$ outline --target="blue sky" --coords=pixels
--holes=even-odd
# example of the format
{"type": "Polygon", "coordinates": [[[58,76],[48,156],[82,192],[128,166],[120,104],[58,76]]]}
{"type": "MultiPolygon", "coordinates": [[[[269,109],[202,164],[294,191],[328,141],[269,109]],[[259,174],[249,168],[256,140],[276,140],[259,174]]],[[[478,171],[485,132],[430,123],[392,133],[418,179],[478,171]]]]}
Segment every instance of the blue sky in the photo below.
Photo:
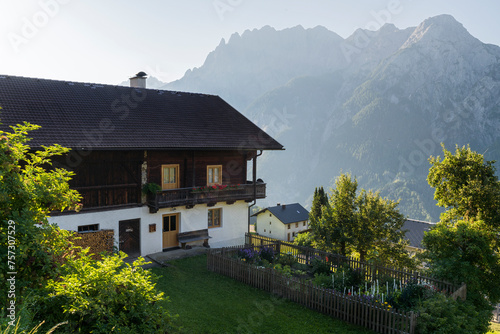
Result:
{"type": "Polygon", "coordinates": [[[119,83],[141,70],[168,82],[181,77],[187,69],[201,66],[209,52],[217,46],[222,38],[227,41],[231,35],[267,25],[280,29],[301,25],[308,29],[320,24],[346,38],[358,28],[375,28],[383,23],[394,23],[399,29],[414,26],[429,17],[441,14],[451,14],[468,29],[470,33],[485,43],[500,45],[500,2],[492,1],[368,0],[351,1],[323,0],[150,0],[136,1],[126,0],[0,0],[0,74],[111,84],[119,83]]]}

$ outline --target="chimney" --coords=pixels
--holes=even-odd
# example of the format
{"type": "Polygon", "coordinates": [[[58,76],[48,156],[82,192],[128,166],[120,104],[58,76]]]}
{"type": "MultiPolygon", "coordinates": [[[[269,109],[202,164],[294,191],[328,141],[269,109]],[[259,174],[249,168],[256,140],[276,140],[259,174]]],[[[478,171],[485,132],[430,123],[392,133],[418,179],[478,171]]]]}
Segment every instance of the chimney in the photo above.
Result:
{"type": "Polygon", "coordinates": [[[277,203],[277,206],[280,206],[280,203],[277,203]]]}
{"type": "Polygon", "coordinates": [[[137,73],[134,77],[130,78],[130,87],[139,88],[146,88],[146,83],[147,75],[145,72],[141,71],[142,72],[137,73]]]}
{"type": "Polygon", "coordinates": [[[282,207],[282,209],[286,209],[286,204],[284,204],[280,207],[282,207]]]}

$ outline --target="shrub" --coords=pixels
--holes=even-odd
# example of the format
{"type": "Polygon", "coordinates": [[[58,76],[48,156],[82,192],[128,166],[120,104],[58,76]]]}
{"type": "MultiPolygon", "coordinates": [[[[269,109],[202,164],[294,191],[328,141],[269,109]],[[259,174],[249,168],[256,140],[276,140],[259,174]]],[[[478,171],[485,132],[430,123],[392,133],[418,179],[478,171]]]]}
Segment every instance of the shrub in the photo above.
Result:
{"type": "Polygon", "coordinates": [[[290,266],[294,265],[295,262],[296,264],[296,259],[294,255],[290,253],[285,253],[287,254],[280,254],[278,258],[278,263],[282,265],[283,266],[290,266]]]}
{"type": "Polygon", "coordinates": [[[290,277],[292,276],[292,272],[291,267],[287,265],[283,266],[280,264],[276,264],[273,268],[284,276],[286,277],[290,277]]]}
{"type": "Polygon", "coordinates": [[[265,247],[260,250],[259,255],[262,260],[265,260],[271,263],[274,261],[276,255],[274,249],[271,247],[265,247]]]}
{"type": "Polygon", "coordinates": [[[240,249],[238,252],[238,257],[243,260],[250,263],[254,262],[258,254],[252,249],[248,248],[243,248],[245,249],[240,249]]]}
{"type": "Polygon", "coordinates": [[[41,294],[34,298],[35,321],[45,320],[48,327],[66,320],[68,324],[64,326],[63,332],[96,333],[165,333],[171,325],[171,314],[161,306],[161,301],[168,300],[162,293],[157,293],[155,289],[154,276],[148,271],[140,267],[146,263],[142,257],[131,265],[122,261],[127,255],[122,253],[104,257],[100,262],[94,261],[87,255],[88,251],[83,251],[80,258],[68,261],[63,267],[66,273],[58,279],[49,281],[46,287],[41,294]]]}
{"type": "Polygon", "coordinates": [[[313,283],[324,288],[332,288],[332,276],[324,273],[319,273],[321,274],[316,273],[314,276],[314,278],[313,283]]]}
{"type": "Polygon", "coordinates": [[[363,271],[360,269],[353,269],[348,266],[338,267],[334,274],[334,289],[341,291],[344,291],[344,288],[348,290],[354,287],[355,291],[360,288],[364,289],[365,280],[363,271]]]}
{"type": "Polygon", "coordinates": [[[312,269],[311,267],[312,272],[314,275],[319,274],[327,274],[327,276],[330,272],[330,264],[321,257],[317,256],[313,258],[312,257],[311,263],[312,269]]]}
{"type": "Polygon", "coordinates": [[[491,310],[479,310],[469,301],[454,300],[450,297],[447,297],[439,293],[424,301],[420,309],[420,315],[417,322],[417,333],[422,334],[439,333],[448,334],[488,333],[489,321],[491,315],[491,310]]]}

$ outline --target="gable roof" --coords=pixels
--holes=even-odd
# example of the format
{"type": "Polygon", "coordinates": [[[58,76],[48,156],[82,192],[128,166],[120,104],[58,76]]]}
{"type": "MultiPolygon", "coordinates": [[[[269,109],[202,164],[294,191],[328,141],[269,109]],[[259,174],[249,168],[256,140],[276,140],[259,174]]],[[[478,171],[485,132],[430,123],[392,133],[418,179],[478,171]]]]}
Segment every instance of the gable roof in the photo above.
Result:
{"type": "Polygon", "coordinates": [[[430,230],[436,225],[433,223],[422,221],[411,219],[407,219],[404,224],[402,230],[407,230],[405,237],[409,240],[409,246],[417,248],[422,248],[422,242],[424,235],[424,233],[430,230]]]}
{"type": "Polygon", "coordinates": [[[43,127],[29,134],[33,139],[29,144],[33,148],[56,143],[75,149],[196,149],[280,150],[284,147],[276,141],[218,96],[170,91],[61,81],[0,75],[0,123],[0,130],[10,131],[9,125],[21,124],[26,121],[43,127]]]}
{"type": "Polygon", "coordinates": [[[298,203],[292,203],[294,204],[278,205],[273,207],[269,207],[258,212],[251,216],[256,216],[266,211],[270,211],[274,215],[284,224],[288,224],[303,221],[309,220],[309,212],[302,206],[298,203]]]}

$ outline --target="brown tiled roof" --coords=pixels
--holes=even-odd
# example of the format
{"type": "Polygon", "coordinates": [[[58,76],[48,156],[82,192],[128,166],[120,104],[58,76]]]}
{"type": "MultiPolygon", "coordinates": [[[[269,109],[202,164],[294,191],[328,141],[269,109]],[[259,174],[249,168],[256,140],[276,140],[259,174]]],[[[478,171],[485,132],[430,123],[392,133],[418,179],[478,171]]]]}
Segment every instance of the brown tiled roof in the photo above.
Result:
{"type": "Polygon", "coordinates": [[[268,135],[218,96],[150,89],[141,89],[118,86],[70,82],[2,75],[0,79],[0,114],[1,130],[9,130],[8,126],[28,121],[33,124],[42,125],[41,129],[30,133],[32,148],[56,143],[67,147],[79,149],[207,149],[280,150],[284,147],[268,135]]]}

